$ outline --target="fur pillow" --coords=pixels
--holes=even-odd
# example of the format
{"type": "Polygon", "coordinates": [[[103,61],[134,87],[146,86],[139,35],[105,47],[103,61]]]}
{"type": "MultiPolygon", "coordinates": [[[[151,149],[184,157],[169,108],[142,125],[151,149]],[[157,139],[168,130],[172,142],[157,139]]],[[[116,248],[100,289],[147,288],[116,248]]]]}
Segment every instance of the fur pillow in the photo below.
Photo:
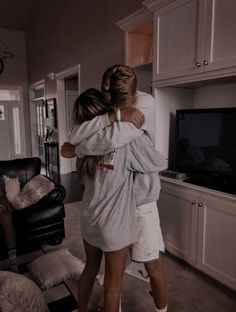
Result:
{"type": "Polygon", "coordinates": [[[42,175],[37,175],[27,182],[23,187],[18,195],[11,201],[10,201],[12,205],[14,210],[19,210],[23,208],[27,207],[37,202],[45,196],[52,191],[55,186],[53,182],[51,181],[46,177],[42,175]]]}
{"type": "Polygon", "coordinates": [[[11,203],[18,194],[19,194],[20,190],[20,183],[18,177],[16,178],[11,178],[7,176],[2,177],[4,178],[5,188],[6,196],[9,202],[11,203]]]}
{"type": "Polygon", "coordinates": [[[29,272],[32,276],[33,280],[37,283],[39,287],[43,290],[50,288],[60,283],[65,280],[72,278],[79,278],[84,268],[84,263],[79,259],[72,255],[68,249],[58,249],[60,250],[53,251],[41,256],[33,261],[27,265],[29,272]]]}
{"type": "Polygon", "coordinates": [[[48,310],[47,306],[44,299],[41,291],[37,285],[33,281],[22,275],[6,271],[0,271],[0,311],[9,312],[23,312],[21,311],[28,312],[47,312],[48,310]]]}

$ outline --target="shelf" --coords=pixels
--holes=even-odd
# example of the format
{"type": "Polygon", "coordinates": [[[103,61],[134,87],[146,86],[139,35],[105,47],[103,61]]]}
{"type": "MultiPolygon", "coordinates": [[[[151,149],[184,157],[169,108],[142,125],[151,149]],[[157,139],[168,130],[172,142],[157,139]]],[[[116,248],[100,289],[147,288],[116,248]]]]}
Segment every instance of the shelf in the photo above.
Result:
{"type": "Polygon", "coordinates": [[[149,21],[151,22],[148,22],[143,25],[136,28],[131,31],[127,32],[127,64],[132,67],[135,68],[138,66],[152,63],[153,55],[153,21],[149,21]]]}

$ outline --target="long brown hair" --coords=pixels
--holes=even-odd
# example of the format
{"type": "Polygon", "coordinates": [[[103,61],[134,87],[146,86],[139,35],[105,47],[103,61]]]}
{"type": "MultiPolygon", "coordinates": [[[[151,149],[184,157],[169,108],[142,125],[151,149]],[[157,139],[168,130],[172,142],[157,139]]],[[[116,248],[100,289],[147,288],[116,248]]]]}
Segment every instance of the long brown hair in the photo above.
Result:
{"type": "Polygon", "coordinates": [[[73,111],[73,120],[74,124],[80,124],[86,121],[90,120],[99,115],[105,114],[107,112],[112,109],[103,101],[103,97],[102,92],[94,88],[90,88],[80,94],[78,98],[76,100],[74,104],[73,111]]]}
{"type": "MultiPolygon", "coordinates": [[[[86,121],[90,120],[99,115],[104,114],[111,110],[109,106],[103,101],[103,97],[102,93],[98,90],[93,88],[91,88],[80,94],[80,95],[76,100],[74,105],[73,112],[73,118],[74,124],[80,124],[86,121]]],[[[103,156],[86,156],[86,157],[78,159],[76,164],[79,175],[82,180],[84,175],[88,176],[89,178],[93,178],[95,174],[96,169],[103,160],[103,156]]]]}

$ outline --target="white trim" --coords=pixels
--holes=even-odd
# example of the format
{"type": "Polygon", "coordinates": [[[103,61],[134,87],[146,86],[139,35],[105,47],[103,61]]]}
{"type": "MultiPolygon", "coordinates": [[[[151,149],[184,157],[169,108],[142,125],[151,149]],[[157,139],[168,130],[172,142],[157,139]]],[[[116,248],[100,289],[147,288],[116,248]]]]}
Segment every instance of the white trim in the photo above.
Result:
{"type": "Polygon", "coordinates": [[[36,90],[42,88],[40,87],[45,87],[45,79],[43,79],[41,80],[31,84],[30,86],[29,84],[29,90],[36,90]]]}
{"type": "Polygon", "coordinates": [[[45,97],[41,97],[31,100],[32,102],[36,102],[40,100],[45,100],[45,97]]]}
{"type": "Polygon", "coordinates": [[[45,93],[45,79],[42,79],[29,85],[29,103],[30,123],[30,133],[31,139],[30,137],[31,143],[31,155],[34,156],[39,157],[39,147],[38,143],[37,124],[36,105],[35,105],[37,101],[41,100],[45,100],[45,96],[40,98],[34,99],[34,91],[40,89],[44,88],[44,95],[45,93]]]}
{"type": "Polygon", "coordinates": [[[142,6],[143,4],[149,11],[154,12],[163,7],[171,3],[172,2],[177,1],[175,0],[146,0],[142,2],[142,6]]]}
{"type": "Polygon", "coordinates": [[[121,20],[116,23],[117,26],[124,31],[129,31],[134,29],[147,22],[152,21],[153,17],[151,13],[145,8],[141,8],[130,15],[121,20]]]}
{"type": "Polygon", "coordinates": [[[79,74],[80,72],[80,64],[78,64],[76,65],[71,67],[60,72],[55,74],[55,79],[59,79],[68,78],[73,75],[75,74],[79,74]]]}
{"type": "Polygon", "coordinates": [[[0,89],[14,90],[18,89],[20,90],[21,98],[22,100],[23,92],[23,86],[21,85],[8,85],[0,84],[0,89]]]}
{"type": "MultiPolygon", "coordinates": [[[[67,78],[74,77],[72,76],[77,75],[78,79],[78,93],[79,95],[81,89],[80,82],[80,64],[74,66],[55,74],[56,83],[57,87],[57,107],[58,129],[58,139],[59,149],[60,151],[60,146],[66,141],[68,140],[67,125],[67,119],[65,103],[65,81],[63,81],[67,78]]],[[[60,156],[59,154],[60,170],[60,174],[65,174],[69,173],[73,171],[72,167],[72,163],[71,160],[66,159],[60,156]]]]}

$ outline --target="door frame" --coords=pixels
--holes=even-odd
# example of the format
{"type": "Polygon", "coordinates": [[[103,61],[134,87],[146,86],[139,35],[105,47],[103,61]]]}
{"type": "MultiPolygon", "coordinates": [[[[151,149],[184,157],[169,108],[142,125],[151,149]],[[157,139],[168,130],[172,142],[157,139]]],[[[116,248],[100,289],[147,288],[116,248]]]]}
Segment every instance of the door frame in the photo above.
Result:
{"type": "Polygon", "coordinates": [[[45,100],[45,95],[43,98],[39,98],[35,100],[34,96],[34,92],[35,90],[43,88],[45,92],[45,79],[38,81],[30,85],[29,86],[29,104],[30,110],[29,108],[30,118],[31,146],[31,156],[35,157],[39,157],[38,152],[38,144],[37,125],[37,121],[36,110],[35,101],[38,100],[45,100]]]}
{"type": "MultiPolygon", "coordinates": [[[[59,128],[58,134],[58,138],[59,146],[61,146],[64,142],[68,140],[68,135],[67,131],[68,125],[67,125],[65,91],[65,80],[72,77],[77,75],[78,79],[78,96],[80,93],[81,87],[80,82],[81,66],[82,65],[78,64],[74,66],[55,74],[56,83],[57,91],[57,106],[58,130],[59,128]]],[[[65,174],[70,173],[73,171],[72,162],[69,160],[64,158],[60,155],[59,159],[60,163],[60,174],[65,174]]]]}

